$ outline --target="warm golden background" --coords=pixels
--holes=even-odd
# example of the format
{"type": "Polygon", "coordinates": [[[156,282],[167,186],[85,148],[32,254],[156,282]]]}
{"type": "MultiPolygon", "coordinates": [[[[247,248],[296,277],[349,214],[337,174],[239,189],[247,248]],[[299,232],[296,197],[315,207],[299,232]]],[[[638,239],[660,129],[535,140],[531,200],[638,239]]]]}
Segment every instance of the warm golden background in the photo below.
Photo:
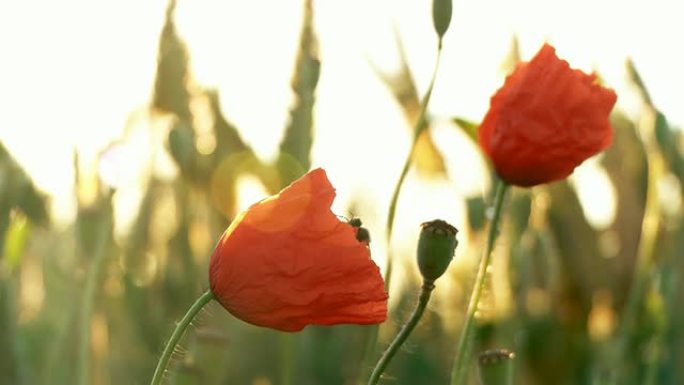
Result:
{"type": "MultiPolygon", "coordinates": [[[[325,167],[338,191],[337,214],[361,216],[373,236],[372,251],[377,264],[385,266],[384,232],[389,200],[411,141],[410,129],[434,64],[436,43],[428,1],[317,1],[311,5],[300,0],[240,1],[111,1],[1,1],[0,5],[0,232],[3,254],[0,263],[0,384],[144,384],[150,379],[157,357],[176,320],[207,284],[206,267],[214,242],[237,211],[285,185],[309,167],[325,167]]],[[[680,49],[684,28],[676,1],[487,1],[457,0],[430,108],[430,137],[424,137],[399,203],[392,247],[399,262],[391,298],[392,319],[380,329],[383,346],[409,312],[417,285],[412,260],[419,223],[439,216],[461,229],[457,263],[439,286],[430,313],[388,372],[387,384],[446,383],[475,258],[480,251],[490,185],[489,169],[458,119],[477,123],[487,110],[489,98],[518,59],[528,60],[546,40],[574,67],[596,72],[620,95],[615,115],[616,140],[611,150],[581,166],[569,181],[513,193],[493,271],[487,303],[480,317],[479,347],[504,346],[518,352],[518,379],[521,384],[592,384],[610,360],[606,347],[616,329],[638,256],[642,254],[645,287],[639,323],[630,340],[635,383],[676,384],[682,382],[682,337],[676,327],[684,318],[676,304],[682,300],[681,190],[684,173],[679,129],[684,123],[681,92],[684,88],[684,57],[680,49]],[[648,100],[625,64],[630,57],[651,94],[648,100]],[[642,226],[646,197],[651,197],[651,214],[642,226]],[[670,123],[652,123],[656,107],[670,123]],[[655,167],[647,181],[647,164],[655,167]]],[[[352,384],[363,366],[360,327],[311,328],[285,342],[280,334],[238,323],[217,306],[210,309],[186,341],[169,382],[179,384],[286,384],[288,362],[294,362],[290,382],[298,384],[352,384]],[[273,346],[295,346],[289,353],[273,346]]]]}

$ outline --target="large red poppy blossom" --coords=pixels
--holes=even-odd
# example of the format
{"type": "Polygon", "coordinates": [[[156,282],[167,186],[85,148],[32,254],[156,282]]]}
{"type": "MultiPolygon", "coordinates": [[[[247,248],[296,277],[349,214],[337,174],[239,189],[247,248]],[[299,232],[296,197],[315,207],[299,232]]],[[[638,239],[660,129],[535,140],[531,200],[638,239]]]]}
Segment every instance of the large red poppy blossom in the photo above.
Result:
{"type": "Polygon", "coordinates": [[[546,43],[530,62],[520,64],[491,99],[490,108],[479,129],[479,143],[491,160],[499,176],[508,183],[527,187],[562,179],[570,175],[576,167],[588,158],[609,146],[612,140],[612,128],[609,121],[609,114],[617,99],[615,92],[596,84],[596,74],[589,75],[569,67],[567,62],[558,58],[553,47],[546,43]]]}
{"type": "Polygon", "coordinates": [[[329,325],[346,323],[361,324],[375,324],[383,322],[387,316],[387,296],[378,266],[371,260],[367,244],[356,239],[357,228],[339,219],[329,210],[336,194],[323,169],[316,169],[303,176],[277,194],[253,205],[235,219],[220,239],[210,261],[209,277],[211,289],[217,299],[230,313],[248,323],[284,331],[298,331],[309,325],[329,325]]]}

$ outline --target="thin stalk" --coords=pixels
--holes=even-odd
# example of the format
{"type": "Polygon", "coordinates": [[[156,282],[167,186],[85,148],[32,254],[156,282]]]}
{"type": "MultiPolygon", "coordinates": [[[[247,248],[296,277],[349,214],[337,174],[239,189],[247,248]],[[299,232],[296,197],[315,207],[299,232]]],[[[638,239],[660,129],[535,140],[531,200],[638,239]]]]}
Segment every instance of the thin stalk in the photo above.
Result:
{"type": "Polygon", "coordinates": [[[103,268],[112,227],[111,219],[107,217],[102,219],[98,230],[97,239],[93,253],[91,262],[86,279],[79,316],[80,334],[78,350],[77,371],[77,380],[79,385],[87,385],[91,383],[90,378],[90,369],[91,361],[90,346],[91,322],[94,303],[100,275],[103,268]]]}
{"type": "Polygon", "coordinates": [[[432,282],[425,281],[422,286],[418,302],[414,310],[406,324],[405,324],[377,363],[368,381],[367,385],[375,385],[398,350],[412,332],[422,316],[427,305],[434,286],[432,282]]]}
{"type": "Polygon", "coordinates": [[[280,333],[279,340],[280,360],[281,367],[280,376],[281,378],[280,385],[291,385],[293,382],[293,372],[295,361],[295,347],[294,334],[290,333],[280,333]]]}
{"type": "MultiPolygon", "coordinates": [[[[387,258],[384,276],[385,286],[385,290],[389,293],[393,268],[393,258],[390,245],[393,231],[394,221],[399,194],[412,163],[414,154],[419,137],[427,127],[427,109],[433,89],[440,62],[442,49],[442,39],[440,38],[438,42],[437,53],[435,65],[430,83],[422,100],[419,116],[415,123],[413,131],[414,135],[412,141],[411,147],[408,153],[400,175],[394,188],[390,203],[386,225],[386,234],[387,258]]],[[[377,340],[378,336],[378,326],[375,325],[368,328],[365,336],[365,344],[362,365],[358,382],[359,384],[363,383],[363,379],[367,376],[367,368],[376,353],[377,340]]]]}
{"type": "Polygon", "coordinates": [[[468,364],[470,356],[470,351],[472,343],[472,335],[474,324],[475,314],[485,285],[487,269],[490,263],[492,251],[499,232],[499,227],[502,215],[502,210],[505,197],[509,187],[507,183],[501,181],[496,188],[493,217],[490,224],[487,241],[483,255],[479,265],[474,285],[469,302],[465,319],[461,334],[451,375],[451,385],[464,384],[468,371],[468,364]]]}
{"type": "Polygon", "coordinates": [[[195,301],[176,327],[168,341],[159,360],[152,379],[149,385],[160,385],[172,354],[180,340],[191,323],[203,307],[213,299],[214,299],[214,295],[211,290],[207,290],[195,301]]]}
{"type": "Polygon", "coordinates": [[[359,375],[356,382],[357,385],[364,383],[370,372],[372,360],[374,359],[376,353],[376,349],[379,331],[379,325],[370,325],[364,329],[362,337],[364,353],[362,360],[362,365],[359,371],[359,375]]]}
{"type": "Polygon", "coordinates": [[[393,266],[393,259],[390,250],[390,245],[399,194],[412,163],[417,143],[420,136],[427,126],[427,109],[434,86],[440,63],[442,48],[442,40],[440,39],[438,43],[437,54],[435,65],[429,86],[422,100],[420,114],[414,126],[412,143],[399,178],[396,184],[391,198],[386,225],[386,243],[388,248],[385,275],[385,290],[389,291],[393,266]]]}

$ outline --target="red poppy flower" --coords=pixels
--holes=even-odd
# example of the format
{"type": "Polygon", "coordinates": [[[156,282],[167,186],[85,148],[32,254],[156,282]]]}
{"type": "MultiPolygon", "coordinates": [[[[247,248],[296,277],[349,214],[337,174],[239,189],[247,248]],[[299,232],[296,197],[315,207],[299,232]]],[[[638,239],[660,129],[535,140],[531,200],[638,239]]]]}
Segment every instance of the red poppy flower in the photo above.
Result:
{"type": "Polygon", "coordinates": [[[276,195],[256,203],[236,218],[221,238],[211,258],[209,274],[211,289],[218,301],[233,315],[249,323],[285,331],[298,331],[309,325],[329,325],[345,323],[374,324],[383,322],[387,316],[387,296],[379,269],[371,259],[366,243],[358,241],[356,237],[357,228],[341,220],[329,210],[336,194],[323,169],[315,169],[297,180],[276,195]]]}
{"type": "Polygon", "coordinates": [[[520,64],[491,99],[490,108],[479,129],[479,142],[486,154],[490,157],[499,176],[508,183],[527,187],[562,179],[570,175],[576,167],[589,157],[606,148],[612,141],[612,130],[609,120],[609,114],[617,99],[615,92],[596,84],[596,74],[588,75],[578,70],[571,69],[567,62],[558,58],[553,47],[546,43],[530,62],[520,64]]]}

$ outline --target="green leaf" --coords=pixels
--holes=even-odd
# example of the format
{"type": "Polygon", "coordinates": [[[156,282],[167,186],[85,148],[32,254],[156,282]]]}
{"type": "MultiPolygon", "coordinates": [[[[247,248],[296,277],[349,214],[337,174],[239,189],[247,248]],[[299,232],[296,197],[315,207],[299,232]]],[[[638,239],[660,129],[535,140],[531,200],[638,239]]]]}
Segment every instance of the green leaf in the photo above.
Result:
{"type": "Polygon", "coordinates": [[[639,93],[645,103],[653,108],[652,100],[648,91],[634,63],[631,59],[627,59],[626,66],[627,75],[630,81],[636,86],[639,93]]]}
{"type": "MultiPolygon", "coordinates": [[[[410,123],[411,135],[413,135],[414,124],[419,117],[421,108],[420,102],[413,76],[410,70],[405,50],[397,31],[395,29],[395,41],[400,60],[399,69],[395,74],[386,74],[372,64],[373,68],[378,76],[388,88],[401,108],[408,122],[410,123]]],[[[430,135],[430,121],[420,135],[416,144],[413,156],[414,166],[417,171],[420,175],[429,177],[442,176],[446,175],[446,168],[444,158],[430,135]]]]}
{"type": "Polygon", "coordinates": [[[471,121],[456,117],[452,119],[455,124],[460,127],[467,136],[476,143],[478,142],[478,136],[477,132],[478,132],[479,125],[471,121]]]}
{"type": "Polygon", "coordinates": [[[24,252],[28,238],[31,232],[31,226],[26,217],[22,215],[17,215],[10,223],[5,236],[4,250],[3,251],[5,258],[5,263],[11,273],[12,271],[20,265],[24,252]]]}

